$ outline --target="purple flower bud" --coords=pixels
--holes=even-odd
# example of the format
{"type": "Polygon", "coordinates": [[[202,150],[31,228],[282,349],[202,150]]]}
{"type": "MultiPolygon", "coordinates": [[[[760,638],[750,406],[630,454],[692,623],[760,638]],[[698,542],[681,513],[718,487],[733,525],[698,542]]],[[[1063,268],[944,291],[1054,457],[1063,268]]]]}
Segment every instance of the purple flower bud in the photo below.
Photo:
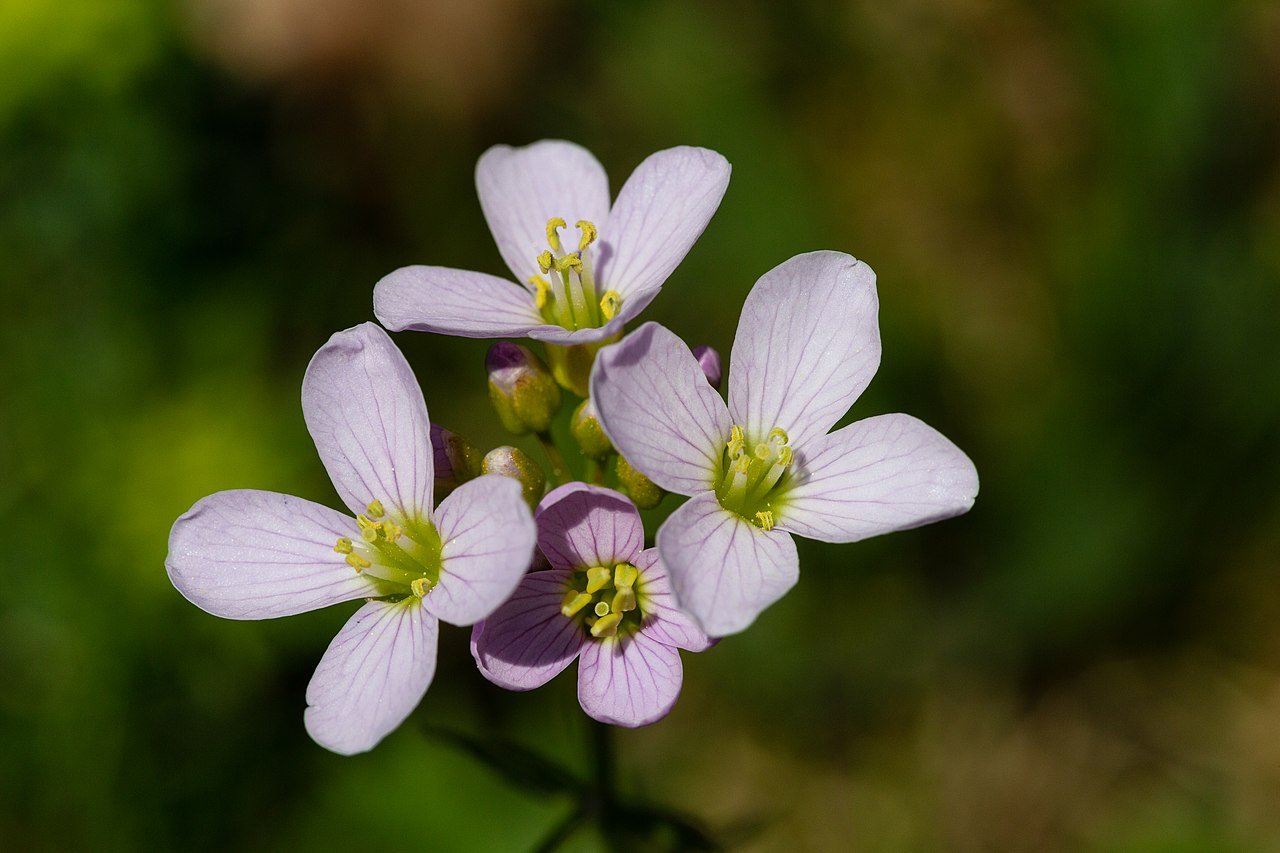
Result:
{"type": "Polygon", "coordinates": [[[716,350],[708,345],[699,345],[692,350],[693,354],[698,361],[710,385],[718,390],[720,389],[722,377],[722,368],[720,355],[716,350]]]}
{"type": "Polygon", "coordinates": [[[435,488],[437,499],[442,498],[464,483],[480,475],[482,454],[464,438],[433,422],[430,426],[430,436],[433,452],[435,488]]]}
{"type": "Polygon", "coordinates": [[[488,372],[490,398],[505,428],[514,434],[545,433],[561,403],[560,390],[544,362],[528,348],[503,340],[493,345],[486,356],[486,368],[488,372]]]}

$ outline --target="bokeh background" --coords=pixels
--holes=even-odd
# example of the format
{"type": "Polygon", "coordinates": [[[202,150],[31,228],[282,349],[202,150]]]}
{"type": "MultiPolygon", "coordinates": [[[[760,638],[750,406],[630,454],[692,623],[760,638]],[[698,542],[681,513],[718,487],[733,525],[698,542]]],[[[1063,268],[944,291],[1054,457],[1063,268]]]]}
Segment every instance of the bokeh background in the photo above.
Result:
{"type": "MultiPolygon", "coordinates": [[[[730,846],[756,850],[1280,850],[1280,7],[1264,0],[777,2],[415,0],[6,0],[0,4],[0,294],[9,324],[0,339],[0,515],[9,545],[0,592],[0,846],[10,850],[530,850],[571,807],[563,797],[522,789],[439,733],[518,741],[578,769],[586,731],[568,677],[532,694],[503,694],[475,673],[462,629],[443,630],[440,672],[420,711],[370,755],[344,760],[313,745],[302,727],[303,688],[346,607],[271,623],[222,622],[191,607],[168,585],[163,566],[169,525],[199,497],[222,488],[258,486],[337,504],[303,426],[297,394],[307,359],[331,332],[371,318],[371,287],[382,274],[414,261],[504,272],[473,193],[473,162],[488,145],[564,136],[590,147],[607,167],[615,189],[648,152],[680,143],[712,146],[733,162],[732,184],[711,226],[646,316],[727,353],[742,299],[758,275],[801,250],[840,248],[868,261],[879,274],[884,365],[852,416],[906,410],[944,431],[976,460],[983,491],[969,516],[845,548],[803,543],[801,584],[748,632],[686,662],[686,693],[666,722],[617,736],[622,790],[687,811],[730,846]]],[[[434,417],[488,447],[505,441],[486,404],[481,342],[402,334],[434,417]]],[[[590,851],[601,841],[584,832],[570,847],[590,851]]]]}

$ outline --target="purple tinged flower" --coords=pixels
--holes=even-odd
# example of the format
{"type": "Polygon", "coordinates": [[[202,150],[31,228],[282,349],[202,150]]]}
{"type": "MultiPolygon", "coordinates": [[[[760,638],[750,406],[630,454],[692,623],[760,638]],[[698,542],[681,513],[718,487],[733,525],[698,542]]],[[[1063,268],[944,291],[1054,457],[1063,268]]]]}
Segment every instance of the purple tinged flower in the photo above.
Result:
{"type": "Polygon", "coordinates": [[[721,387],[722,375],[722,363],[718,351],[708,345],[700,345],[693,348],[692,353],[699,364],[709,384],[718,391],[721,387]]]}
{"type": "Polygon", "coordinates": [[[477,448],[461,436],[433,422],[430,426],[430,439],[433,451],[434,479],[434,488],[437,495],[445,496],[464,483],[478,476],[481,472],[482,455],[477,448]]]}
{"type": "Polygon", "coordinates": [[[632,727],[650,724],[664,717],[675,704],[683,681],[679,650],[702,651],[711,644],[705,634],[676,607],[665,570],[655,549],[643,550],[644,529],[636,507],[614,490],[573,482],[549,492],[536,512],[539,548],[552,568],[527,574],[512,597],[472,630],[472,651],[480,671],[493,683],[515,691],[540,687],[578,658],[578,695],[583,711],[601,722],[632,727]]]}
{"type": "Polygon", "coordinates": [[[525,147],[493,146],[477,162],[476,183],[481,206],[501,254],[518,284],[493,275],[440,267],[410,265],[379,280],[374,292],[375,315],[391,331],[410,329],[469,337],[528,337],[558,345],[578,345],[609,340],[648,305],[706,227],[727,187],[731,167],[721,155],[707,149],[683,146],[649,155],[634,171],[611,206],[607,175],[592,154],[574,143],[546,139],[525,147]]]}
{"type": "Polygon", "coordinates": [[[881,360],[874,273],[868,266],[845,254],[827,251],[796,256],[762,276],[744,303],[731,355],[728,405],[707,382],[699,362],[682,341],[665,328],[651,322],[600,352],[590,385],[602,425],[620,454],[662,488],[691,497],[658,529],[657,546],[680,604],[713,637],[741,631],[797,582],[799,566],[792,534],[828,542],[850,542],[955,516],[970,509],[978,491],[977,471],[965,454],[939,433],[908,414],[881,415],[829,432],[869,383],[881,360]]]}
{"type": "Polygon", "coordinates": [[[223,491],[200,500],[172,526],[166,567],[173,585],[190,601],[213,615],[234,619],[273,619],[357,599],[366,600],[328,646],[306,691],[305,727],[316,741],[336,753],[353,754],[371,749],[408,716],[425,694],[435,671],[438,620],[467,626],[488,615],[515,589],[533,553],[537,531],[516,482],[505,477],[481,476],[462,484],[433,511],[434,466],[430,424],[421,391],[404,357],[380,327],[369,322],[334,335],[313,357],[303,382],[302,401],[306,424],[339,496],[355,517],[289,495],[253,490],[223,491]]]}

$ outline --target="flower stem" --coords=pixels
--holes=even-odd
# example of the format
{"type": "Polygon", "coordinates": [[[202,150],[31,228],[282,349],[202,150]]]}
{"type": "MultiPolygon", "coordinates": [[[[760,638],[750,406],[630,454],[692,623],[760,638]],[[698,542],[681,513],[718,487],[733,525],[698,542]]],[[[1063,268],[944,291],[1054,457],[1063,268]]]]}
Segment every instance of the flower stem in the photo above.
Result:
{"type": "Polygon", "coordinates": [[[590,457],[587,464],[587,477],[588,481],[597,486],[603,486],[605,481],[606,468],[605,463],[590,457]]]}
{"type": "Polygon", "coordinates": [[[553,474],[558,485],[563,485],[571,479],[564,459],[549,433],[539,433],[537,437],[543,448],[551,465],[553,474]]]}
{"type": "Polygon", "coordinates": [[[605,838],[611,837],[609,825],[612,820],[615,796],[614,787],[615,767],[612,726],[592,720],[589,727],[589,743],[592,763],[591,772],[591,795],[588,807],[590,813],[605,838]]]}

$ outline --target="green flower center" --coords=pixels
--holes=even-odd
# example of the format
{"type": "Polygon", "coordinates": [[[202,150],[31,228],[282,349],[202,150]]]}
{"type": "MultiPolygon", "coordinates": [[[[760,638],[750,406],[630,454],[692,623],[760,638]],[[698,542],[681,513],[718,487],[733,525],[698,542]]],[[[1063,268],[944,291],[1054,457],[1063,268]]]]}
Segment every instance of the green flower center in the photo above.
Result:
{"type": "Polygon", "coordinates": [[[641,584],[637,568],[629,563],[618,563],[612,568],[601,566],[580,569],[572,573],[567,583],[561,611],[564,616],[577,620],[586,632],[598,640],[619,635],[629,636],[639,629],[643,621],[641,584]]]}
{"type": "Polygon", "coordinates": [[[566,226],[565,220],[557,217],[547,221],[546,232],[549,248],[536,257],[542,274],[534,276],[528,280],[535,288],[535,303],[547,324],[558,325],[570,330],[599,327],[616,315],[621,305],[621,298],[616,291],[608,291],[598,298],[593,275],[586,250],[597,238],[597,230],[594,224],[585,220],[579,220],[576,225],[581,235],[577,251],[566,252],[557,232],[566,226]]]}
{"type": "Polygon", "coordinates": [[[439,582],[442,565],[442,539],[431,521],[415,517],[393,518],[378,499],[366,506],[366,513],[357,517],[358,537],[339,537],[333,550],[344,557],[347,564],[357,572],[377,579],[389,586],[389,594],[413,595],[421,599],[439,582]]]}
{"type": "Polygon", "coordinates": [[[776,522],[775,514],[781,509],[782,497],[789,484],[788,470],[795,458],[786,432],[775,426],[764,440],[753,445],[748,443],[743,429],[735,424],[722,458],[721,469],[715,490],[718,500],[724,508],[739,515],[763,530],[771,530],[776,522]]]}

